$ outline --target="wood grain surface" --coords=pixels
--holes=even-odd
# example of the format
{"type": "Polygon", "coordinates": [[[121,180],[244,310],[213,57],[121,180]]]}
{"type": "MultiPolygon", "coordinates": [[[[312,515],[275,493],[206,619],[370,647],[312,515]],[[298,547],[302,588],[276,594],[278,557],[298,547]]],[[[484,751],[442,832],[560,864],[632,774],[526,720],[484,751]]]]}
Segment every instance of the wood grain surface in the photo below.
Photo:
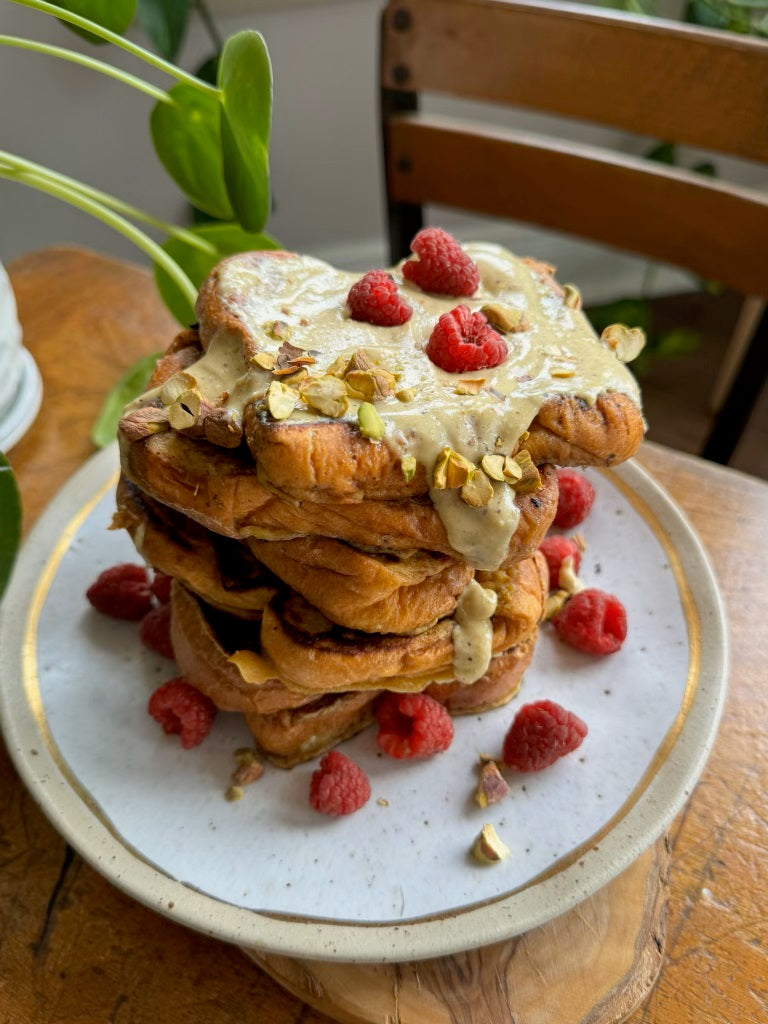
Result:
{"type": "MultiPolygon", "coordinates": [[[[768,514],[768,486],[761,481],[649,444],[639,458],[688,515],[713,561],[727,606],[731,646],[730,690],[718,739],[702,779],[670,831],[672,857],[666,951],[658,985],[629,1019],[632,1024],[764,1024],[768,1017],[768,873],[765,854],[768,837],[768,697],[764,683],[768,630],[768,554],[765,543],[768,514]]],[[[328,1024],[329,1018],[291,995],[235,949],[185,929],[129,900],[70,852],[39,811],[2,750],[0,768],[0,1021],[12,1024],[250,1024],[328,1024]]],[[[36,425],[9,455],[21,487],[28,527],[61,484],[91,452],[87,434],[106,390],[138,355],[161,348],[175,329],[158,303],[150,277],[134,267],[74,250],[52,250],[22,258],[8,268],[15,288],[27,345],[40,364],[46,393],[36,425]]]]}

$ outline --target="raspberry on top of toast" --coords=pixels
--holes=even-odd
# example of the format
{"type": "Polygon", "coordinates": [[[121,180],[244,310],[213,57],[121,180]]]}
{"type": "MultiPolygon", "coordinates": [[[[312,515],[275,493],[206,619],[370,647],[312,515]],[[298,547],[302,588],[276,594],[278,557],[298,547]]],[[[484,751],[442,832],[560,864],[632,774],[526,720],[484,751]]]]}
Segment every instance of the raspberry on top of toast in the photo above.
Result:
{"type": "Polygon", "coordinates": [[[599,339],[581,311],[577,290],[558,285],[548,265],[518,258],[499,246],[474,242],[461,248],[477,269],[477,286],[471,295],[434,294],[408,279],[403,263],[389,272],[398,294],[412,312],[404,322],[385,326],[353,318],[346,298],[361,275],[339,271],[312,257],[273,251],[244,253],[223,260],[204,283],[198,302],[200,356],[126,409],[127,415],[154,417],[149,432],[170,428],[217,443],[223,423],[237,445],[243,434],[265,484],[298,500],[352,502],[368,497],[398,500],[428,493],[445,525],[452,547],[477,568],[492,569],[501,563],[518,520],[515,494],[537,488],[537,464],[614,464],[634,454],[645,430],[636,382],[620,358],[634,355],[639,340],[624,328],[610,328],[599,339]],[[444,315],[451,314],[447,340],[434,330],[444,315]],[[475,351],[485,345],[493,357],[475,351]]]}

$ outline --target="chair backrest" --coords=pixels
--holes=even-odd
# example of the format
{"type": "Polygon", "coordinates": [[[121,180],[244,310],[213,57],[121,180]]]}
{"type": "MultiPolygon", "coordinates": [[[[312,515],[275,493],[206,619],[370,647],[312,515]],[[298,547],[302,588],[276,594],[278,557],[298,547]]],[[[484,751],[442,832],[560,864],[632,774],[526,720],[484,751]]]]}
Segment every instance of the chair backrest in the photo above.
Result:
{"type": "Polygon", "coordinates": [[[768,298],[768,196],[696,173],[609,150],[472,121],[431,116],[418,110],[420,94],[433,93],[514,106],[611,126],[652,139],[674,142],[768,163],[768,42],[652,18],[633,17],[574,4],[501,0],[391,0],[382,17],[381,74],[387,196],[395,226],[393,244],[398,258],[408,251],[397,231],[397,219],[427,201],[497,215],[567,232],[685,268],[749,294],[768,298]]]}
{"type": "MultiPolygon", "coordinates": [[[[408,254],[409,242],[422,223],[422,204],[432,203],[521,221],[571,234],[686,269],[748,295],[768,300],[768,195],[694,171],[607,149],[473,119],[437,117],[422,110],[422,96],[431,93],[540,112],[616,128],[652,140],[681,144],[768,164],[768,41],[570,3],[517,0],[390,0],[381,18],[381,112],[391,256],[394,261],[408,254]]],[[[727,462],[768,371],[768,317],[764,316],[746,363],[724,405],[703,455],[727,462]]]]}

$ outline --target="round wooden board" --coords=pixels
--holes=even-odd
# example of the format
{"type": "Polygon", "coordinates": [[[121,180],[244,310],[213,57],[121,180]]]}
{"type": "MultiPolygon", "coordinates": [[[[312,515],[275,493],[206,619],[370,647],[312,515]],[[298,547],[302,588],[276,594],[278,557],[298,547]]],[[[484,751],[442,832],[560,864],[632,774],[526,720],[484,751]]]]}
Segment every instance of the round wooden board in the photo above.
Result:
{"type": "Polygon", "coordinates": [[[652,989],[662,964],[666,914],[669,847],[665,836],[611,883],[566,914],[516,938],[472,951],[434,959],[383,965],[335,963],[291,958],[245,948],[244,952],[293,995],[342,1024],[588,1024],[620,1024],[652,989]]]}

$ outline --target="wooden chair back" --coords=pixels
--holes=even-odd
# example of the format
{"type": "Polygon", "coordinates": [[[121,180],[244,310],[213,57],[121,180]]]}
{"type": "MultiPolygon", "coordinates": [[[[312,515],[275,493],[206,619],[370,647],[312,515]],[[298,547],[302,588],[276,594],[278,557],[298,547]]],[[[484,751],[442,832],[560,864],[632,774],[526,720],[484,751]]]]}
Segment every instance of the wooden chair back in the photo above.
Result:
{"type": "MultiPolygon", "coordinates": [[[[386,189],[392,259],[407,255],[409,240],[422,224],[422,205],[430,203],[513,219],[569,233],[688,270],[750,296],[768,300],[768,195],[703,174],[612,150],[473,120],[431,115],[422,109],[422,96],[431,93],[525,109],[609,126],[650,139],[683,144],[768,164],[768,41],[651,18],[636,17],[577,4],[512,0],[391,0],[383,13],[381,36],[381,101],[386,189]]],[[[727,462],[768,372],[768,319],[764,316],[702,454],[727,462]]]]}

